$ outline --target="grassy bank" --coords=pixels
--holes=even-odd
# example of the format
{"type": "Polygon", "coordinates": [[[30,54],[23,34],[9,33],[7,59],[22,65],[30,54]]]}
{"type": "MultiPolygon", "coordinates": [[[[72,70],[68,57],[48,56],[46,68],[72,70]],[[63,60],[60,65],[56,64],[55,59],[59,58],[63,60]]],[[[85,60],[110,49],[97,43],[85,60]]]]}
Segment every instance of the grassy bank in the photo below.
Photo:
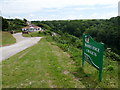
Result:
{"type": "Polygon", "coordinates": [[[56,43],[51,40],[50,37],[47,37],[47,40],[44,38],[37,44],[19,53],[4,61],[3,60],[3,65],[2,67],[3,71],[3,75],[2,80],[3,78],[2,85],[3,83],[3,88],[9,88],[13,87],[22,88],[117,88],[118,86],[118,64],[116,61],[112,61],[106,58],[104,58],[103,78],[102,82],[99,82],[98,79],[98,71],[91,66],[87,63],[86,62],[84,68],[81,67],[81,58],[79,58],[79,66],[76,66],[75,61],[71,59],[71,56],[67,53],[62,50],[57,46],[56,47],[56,43]],[[111,67],[109,66],[110,64],[111,66],[111,67]],[[114,72],[114,76],[113,74],[114,72]]]}
{"type": "MultiPolygon", "coordinates": [[[[86,62],[85,61],[85,66],[83,67],[81,67],[82,53],[81,46],[80,48],[76,48],[74,44],[76,43],[75,42],[71,45],[72,42],[70,40],[70,44],[68,38],[65,38],[67,39],[67,44],[63,44],[66,42],[66,41],[63,35],[61,39],[61,37],[57,39],[58,38],[52,37],[50,37],[46,39],[55,45],[59,46],[64,51],[68,53],[69,53],[70,57],[74,62],[74,64],[76,67],[75,72],[73,72],[73,73],[78,80],[82,82],[85,86],[87,88],[116,88],[120,85],[119,78],[119,74],[120,76],[118,69],[119,71],[118,65],[119,61],[115,61],[118,60],[114,58],[114,59],[109,57],[104,54],[103,65],[103,72],[102,76],[103,78],[102,82],[99,82],[98,79],[98,71],[96,69],[86,62]],[[114,72],[114,76],[113,74],[114,72]],[[64,40],[64,43],[63,42],[64,40]]],[[[68,37],[70,38],[73,36],[68,37]]],[[[103,52],[106,53],[106,52],[107,51],[103,52]]],[[[109,52],[110,54],[112,53],[110,52],[109,52]]],[[[78,42],[81,43],[80,41],[78,42]]],[[[80,44],[80,46],[81,45],[83,44],[80,44]]],[[[77,42],[76,44],[77,46],[77,42]]],[[[78,45],[79,47],[79,43],[78,45]]]]}
{"type": "Polygon", "coordinates": [[[15,38],[8,32],[4,32],[0,31],[0,38],[1,36],[0,42],[0,46],[3,46],[12,44],[16,42],[15,38]]]}
{"type": "Polygon", "coordinates": [[[71,64],[73,63],[72,61],[69,57],[69,55],[56,46],[52,45],[44,39],[42,39],[39,43],[34,46],[23,51],[12,57],[11,58],[4,61],[3,62],[3,67],[2,65],[3,71],[3,88],[16,87],[22,87],[29,88],[33,87],[38,88],[58,88],[69,87],[67,88],[74,87],[84,87],[84,85],[80,82],[76,80],[74,76],[71,72],[74,72],[71,70],[74,70],[74,65],[71,64]]]}

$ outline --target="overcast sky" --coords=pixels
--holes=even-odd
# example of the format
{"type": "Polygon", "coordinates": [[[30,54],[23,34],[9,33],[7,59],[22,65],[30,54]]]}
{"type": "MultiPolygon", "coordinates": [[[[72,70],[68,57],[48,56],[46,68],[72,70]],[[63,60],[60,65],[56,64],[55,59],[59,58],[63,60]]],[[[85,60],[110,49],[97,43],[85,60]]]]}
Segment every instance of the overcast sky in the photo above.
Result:
{"type": "Polygon", "coordinates": [[[59,20],[76,19],[109,19],[109,18],[118,16],[118,1],[120,0],[0,0],[0,10],[3,17],[8,18],[18,18],[22,19],[25,18],[29,20],[59,20]]]}

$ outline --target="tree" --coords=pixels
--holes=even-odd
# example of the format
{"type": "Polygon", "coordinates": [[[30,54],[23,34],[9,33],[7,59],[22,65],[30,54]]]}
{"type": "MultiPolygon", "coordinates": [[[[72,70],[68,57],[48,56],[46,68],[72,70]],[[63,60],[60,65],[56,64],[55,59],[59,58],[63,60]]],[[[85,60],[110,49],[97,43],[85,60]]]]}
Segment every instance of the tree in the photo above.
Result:
{"type": "Polygon", "coordinates": [[[27,21],[28,20],[24,18],[23,20],[26,24],[27,21]]]}
{"type": "Polygon", "coordinates": [[[2,16],[2,31],[7,31],[8,27],[8,22],[6,18],[5,20],[2,16]]]}

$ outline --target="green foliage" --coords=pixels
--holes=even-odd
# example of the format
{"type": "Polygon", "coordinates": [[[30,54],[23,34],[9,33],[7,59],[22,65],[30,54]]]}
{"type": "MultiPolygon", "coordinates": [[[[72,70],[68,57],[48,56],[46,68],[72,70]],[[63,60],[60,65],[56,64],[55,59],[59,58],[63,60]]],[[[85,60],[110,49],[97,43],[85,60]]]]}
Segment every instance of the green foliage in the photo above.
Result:
{"type": "MultiPolygon", "coordinates": [[[[116,17],[114,17],[110,19],[101,19],[85,20],[62,20],[46,21],[34,21],[34,23],[42,23],[47,25],[52,29],[49,29],[61,35],[65,33],[67,33],[71,35],[75,36],[79,38],[81,38],[81,37],[83,33],[87,33],[91,35],[95,40],[99,42],[103,42],[106,46],[105,45],[106,49],[108,47],[112,48],[112,52],[113,51],[116,53],[120,54],[120,38],[119,40],[120,36],[120,16],[116,17]]],[[[64,44],[64,41],[63,42],[64,44]]]]}
{"type": "MultiPolygon", "coordinates": [[[[78,48],[82,48],[81,45],[82,41],[78,38],[81,38],[83,33],[87,33],[91,35],[94,39],[95,41],[102,42],[105,44],[105,49],[108,48],[112,48],[112,52],[119,54],[120,54],[120,38],[119,40],[120,36],[120,31],[119,27],[120,27],[119,25],[120,21],[119,22],[120,17],[118,16],[119,17],[114,17],[110,19],[100,19],[96,20],[98,19],[88,20],[62,20],[46,21],[33,21],[34,24],[39,25],[47,30],[50,30],[42,33],[45,35],[52,35],[51,31],[52,31],[59,34],[61,36],[53,37],[54,39],[55,40],[60,43],[64,44],[66,44],[62,46],[65,48],[65,47],[70,47],[65,45],[68,44],[74,46],[78,48]]],[[[114,58],[118,57],[119,56],[115,54],[111,54],[115,56],[114,58]]]]}
{"type": "Polygon", "coordinates": [[[58,42],[63,44],[67,44],[78,48],[82,48],[81,47],[82,44],[80,39],[72,35],[65,33],[66,34],[57,35],[59,36],[54,36],[53,39],[58,42]]]}
{"type": "Polygon", "coordinates": [[[23,20],[26,24],[27,21],[28,20],[24,18],[23,20]]]}
{"type": "Polygon", "coordinates": [[[107,70],[111,71],[115,69],[114,68],[112,65],[109,65],[107,68],[107,70]]]}
{"type": "Polygon", "coordinates": [[[8,29],[13,30],[21,30],[22,28],[23,27],[27,24],[22,20],[18,19],[14,19],[14,21],[8,20],[10,25],[8,29]]]}
{"type": "Polygon", "coordinates": [[[119,54],[120,54],[120,46],[119,48],[120,44],[120,25],[119,27],[120,22],[119,19],[120,21],[120,16],[116,17],[114,17],[110,19],[102,21],[101,22],[101,23],[95,26],[90,27],[84,32],[89,34],[94,38],[96,39],[94,40],[98,40],[97,41],[105,43],[106,47],[109,47],[113,49],[111,50],[119,54]]]}
{"type": "Polygon", "coordinates": [[[36,21],[32,21],[32,23],[40,27],[45,30],[51,30],[51,26],[50,28],[47,24],[44,24],[40,22],[36,21]]]}
{"type": "Polygon", "coordinates": [[[81,37],[86,28],[90,27],[91,25],[92,27],[92,23],[94,25],[95,24],[99,24],[95,22],[97,22],[97,20],[91,20],[93,21],[88,20],[90,21],[75,20],[63,20],[59,21],[43,21],[41,22],[50,26],[52,31],[54,31],[58,33],[62,31],[63,32],[65,32],[78,37],[81,37]]]}
{"type": "Polygon", "coordinates": [[[112,59],[113,60],[120,61],[120,56],[117,54],[108,49],[106,49],[105,54],[105,56],[112,59]]]}
{"type": "Polygon", "coordinates": [[[23,20],[15,18],[17,19],[6,19],[2,17],[2,31],[9,31],[13,30],[19,32],[19,29],[20,31],[22,27],[26,26],[26,22],[23,20]]]}
{"type": "Polygon", "coordinates": [[[2,31],[8,31],[6,30],[8,27],[8,23],[7,19],[3,19],[5,18],[1,17],[0,18],[2,18],[2,27],[2,31]]]}
{"type": "MultiPolygon", "coordinates": [[[[32,21],[32,23],[37,25],[41,27],[45,30],[50,30],[46,32],[43,33],[46,34],[46,35],[49,34],[51,35],[51,32],[49,31],[52,31],[61,35],[65,33],[67,33],[71,35],[76,37],[81,38],[81,37],[83,33],[87,33],[91,35],[95,40],[99,42],[103,42],[106,46],[105,45],[106,49],[108,47],[112,48],[112,51],[118,54],[120,54],[120,25],[119,26],[120,22],[120,16],[116,16],[118,17],[113,17],[109,19],[99,19],[83,20],[61,20],[45,21],[32,21]]],[[[23,20],[17,19],[3,19],[3,26],[4,30],[10,31],[11,30],[21,30],[22,27],[26,26],[26,21],[28,20],[24,19],[23,20]]],[[[61,42],[63,43],[67,43],[66,41],[62,40],[61,42]]],[[[80,46],[79,44],[78,47],[80,46]]]]}
{"type": "Polygon", "coordinates": [[[52,32],[50,30],[46,30],[42,32],[46,35],[52,35],[52,32]]]}

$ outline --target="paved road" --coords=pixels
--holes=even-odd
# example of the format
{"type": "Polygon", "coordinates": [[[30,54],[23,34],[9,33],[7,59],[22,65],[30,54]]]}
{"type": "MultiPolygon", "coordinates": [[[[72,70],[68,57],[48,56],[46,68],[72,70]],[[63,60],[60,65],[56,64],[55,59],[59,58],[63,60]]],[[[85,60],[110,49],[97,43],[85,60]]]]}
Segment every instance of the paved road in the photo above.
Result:
{"type": "Polygon", "coordinates": [[[32,46],[38,42],[41,38],[42,37],[22,37],[22,33],[17,33],[12,35],[16,38],[16,43],[12,45],[8,46],[1,47],[0,50],[0,61],[1,61],[10,57],[23,50],[31,46],[32,46]]]}

